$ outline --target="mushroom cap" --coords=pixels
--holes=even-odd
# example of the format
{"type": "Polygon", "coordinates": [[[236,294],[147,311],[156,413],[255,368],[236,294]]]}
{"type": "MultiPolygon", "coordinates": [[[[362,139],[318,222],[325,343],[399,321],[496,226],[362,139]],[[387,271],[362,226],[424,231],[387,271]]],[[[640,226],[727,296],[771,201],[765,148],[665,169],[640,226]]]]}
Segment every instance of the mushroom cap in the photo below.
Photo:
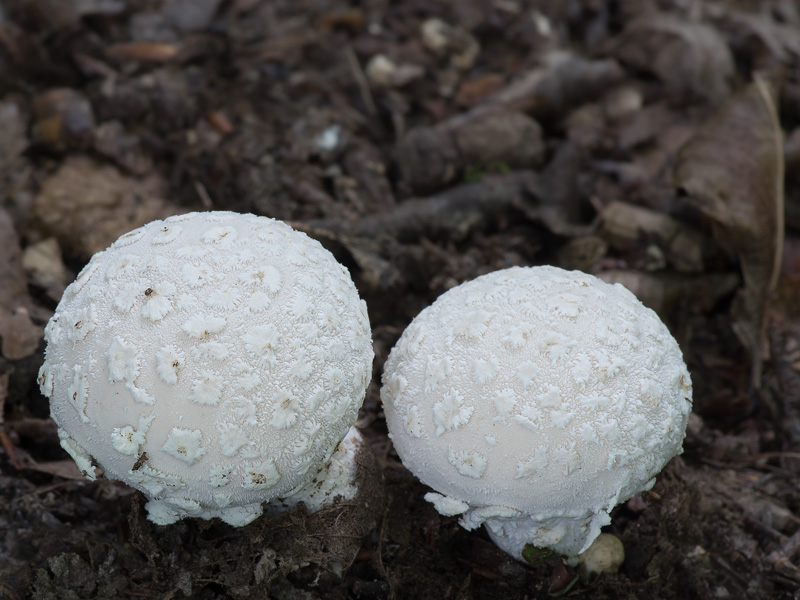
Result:
{"type": "Polygon", "coordinates": [[[402,462],[423,482],[440,493],[427,496],[443,514],[463,514],[462,524],[471,529],[488,520],[526,519],[535,523],[557,520],[562,531],[553,535],[553,546],[564,536],[572,537],[564,552],[576,553],[595,538],[612,507],[651,485],[654,477],[672,457],[681,452],[691,401],[691,382],[678,345],[660,319],[621,285],[612,285],[590,275],[549,267],[516,267],[482,276],[447,291],[413,320],[391,352],[384,369],[381,394],[390,435],[402,462]]]}
{"type": "Polygon", "coordinates": [[[243,524],[261,513],[260,503],[288,495],[319,473],[356,418],[370,378],[373,354],[367,310],[346,270],[318,242],[274,219],[226,212],[189,213],[150,223],[121,237],[106,250],[95,255],[66,291],[46,329],[47,349],[39,380],[43,394],[50,398],[52,415],[59,427],[63,445],[90,479],[94,477],[93,458],[110,478],[121,480],[147,494],[151,520],[165,524],[183,516],[220,517],[234,524],[243,524]]]}

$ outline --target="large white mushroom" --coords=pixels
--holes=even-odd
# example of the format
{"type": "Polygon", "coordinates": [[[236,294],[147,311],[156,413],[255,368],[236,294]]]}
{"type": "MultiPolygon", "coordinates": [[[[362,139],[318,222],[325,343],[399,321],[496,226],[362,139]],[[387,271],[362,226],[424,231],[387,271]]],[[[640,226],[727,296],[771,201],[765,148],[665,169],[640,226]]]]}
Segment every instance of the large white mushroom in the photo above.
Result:
{"type": "Polygon", "coordinates": [[[347,272],[319,243],[275,219],[226,212],[190,213],[151,223],[121,237],[108,249],[95,255],[66,291],[46,329],[47,351],[39,378],[42,393],[50,398],[52,416],[58,425],[62,445],[89,479],[95,479],[98,464],[107,477],[121,480],[145,493],[149,519],[163,525],[184,517],[219,518],[233,525],[245,525],[262,513],[262,502],[273,501],[290,507],[302,499],[313,511],[340,495],[351,499],[356,491],[353,460],[361,438],[353,428],[370,377],[373,354],[367,310],[347,272]]]}
{"type": "Polygon", "coordinates": [[[394,347],[385,366],[381,394],[391,438],[404,465],[435,491],[425,496],[442,515],[460,515],[460,523],[469,530],[485,524],[490,536],[501,548],[520,560],[526,544],[550,548],[572,559],[587,549],[610,519],[612,507],[653,485],[656,475],[681,449],[691,405],[691,382],[678,345],[658,317],[621,285],[610,285],[590,275],[549,267],[515,268],[488,274],[449,290],[416,317],[394,347]]]}

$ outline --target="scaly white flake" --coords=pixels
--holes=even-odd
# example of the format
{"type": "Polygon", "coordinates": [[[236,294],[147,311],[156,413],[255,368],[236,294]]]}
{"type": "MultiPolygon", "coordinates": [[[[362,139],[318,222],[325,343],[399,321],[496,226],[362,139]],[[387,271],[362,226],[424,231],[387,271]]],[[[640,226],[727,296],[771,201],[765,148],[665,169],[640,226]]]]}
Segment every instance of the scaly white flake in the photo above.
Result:
{"type": "Polygon", "coordinates": [[[120,428],[114,428],[111,434],[111,444],[114,449],[121,454],[128,456],[140,456],[140,446],[145,443],[148,430],[156,414],[152,413],[149,416],[141,415],[139,416],[136,428],[130,425],[120,428]]]}
{"type": "Polygon", "coordinates": [[[78,413],[82,422],[88,423],[89,419],[86,412],[88,395],[89,391],[88,379],[84,365],[78,364],[73,367],[73,376],[70,384],[66,391],[69,402],[78,413]]]}
{"type": "MultiPolygon", "coordinates": [[[[324,382],[325,388],[334,394],[340,393],[344,388],[346,381],[345,373],[340,369],[336,367],[332,367],[327,369],[324,375],[324,382]]],[[[324,364],[329,362],[325,356],[321,362],[324,364]]]]}
{"type": "Polygon", "coordinates": [[[263,461],[251,465],[244,469],[244,481],[241,486],[247,490],[262,490],[273,486],[280,481],[281,476],[273,461],[269,459],[264,459],[263,461]]]}
{"type": "Polygon", "coordinates": [[[168,297],[174,294],[176,290],[175,286],[169,281],[161,281],[153,286],[145,289],[143,293],[146,299],[141,310],[141,315],[153,321],[158,321],[164,318],[172,309],[172,304],[168,297]]]}
{"type": "Polygon", "coordinates": [[[70,437],[60,428],[58,434],[60,442],[60,446],[69,454],[84,477],[91,481],[96,480],[96,468],[92,463],[92,457],[80,444],[70,437]]]}
{"type": "Polygon", "coordinates": [[[218,426],[219,434],[219,442],[222,455],[232,457],[236,455],[242,447],[252,443],[252,441],[242,429],[232,424],[225,423],[218,426]]]}
{"type": "Polygon", "coordinates": [[[261,377],[256,373],[252,371],[239,374],[235,379],[234,383],[237,389],[243,392],[251,392],[257,389],[262,383],[261,377]]]}
{"type": "Polygon", "coordinates": [[[515,479],[526,478],[546,469],[549,463],[547,447],[541,444],[533,451],[527,459],[521,460],[517,463],[515,479]]]}
{"type": "Polygon", "coordinates": [[[196,315],[186,320],[180,328],[191,337],[197,339],[204,339],[223,330],[226,324],[225,318],[208,315],[196,315]]]}
{"type": "Polygon", "coordinates": [[[198,288],[207,284],[213,281],[214,277],[213,273],[214,269],[207,263],[194,264],[190,263],[185,263],[181,268],[180,275],[183,283],[193,288],[198,288]]]}
{"type": "Polygon", "coordinates": [[[192,355],[195,360],[207,359],[224,360],[231,355],[232,349],[232,344],[215,341],[211,341],[198,344],[192,351],[192,355]]]}
{"type": "Polygon", "coordinates": [[[135,402],[146,405],[151,405],[155,404],[155,398],[144,389],[137,386],[128,380],[125,384],[125,389],[129,391],[135,402]]]}
{"type": "Polygon", "coordinates": [[[520,414],[514,416],[513,419],[515,423],[524,427],[533,432],[537,432],[541,429],[540,420],[542,416],[542,412],[537,404],[528,404],[521,410],[520,414]]]}
{"type": "Polygon", "coordinates": [[[563,402],[562,393],[559,387],[552,385],[550,385],[545,393],[536,396],[536,399],[539,405],[543,407],[554,408],[560,408],[563,402]]]}
{"type": "Polygon", "coordinates": [[[485,384],[490,382],[496,377],[499,366],[498,360],[494,355],[490,355],[487,359],[473,359],[472,364],[472,375],[478,384],[485,384]]]}
{"type": "Polygon", "coordinates": [[[185,480],[177,474],[167,472],[161,469],[155,467],[147,461],[146,461],[135,469],[131,469],[128,474],[132,482],[141,486],[152,496],[157,496],[162,494],[166,490],[174,490],[186,488],[185,480]]]}
{"type": "Polygon", "coordinates": [[[76,311],[72,316],[67,329],[69,339],[74,342],[80,341],[84,340],[89,333],[94,330],[98,323],[96,311],[96,307],[93,302],[83,308],[76,311]]]}
{"type": "Polygon", "coordinates": [[[292,393],[285,391],[280,391],[275,399],[275,407],[270,425],[279,429],[287,429],[295,425],[297,421],[299,412],[301,409],[301,405],[298,399],[292,393]]]}
{"type": "Polygon", "coordinates": [[[258,357],[262,357],[268,360],[274,359],[276,349],[279,341],[279,334],[277,329],[273,324],[269,323],[263,325],[259,325],[251,328],[242,338],[245,343],[245,347],[248,352],[258,357]]]}
{"type": "Polygon", "coordinates": [[[468,423],[474,410],[473,406],[466,405],[462,404],[463,399],[455,389],[451,389],[444,393],[443,398],[433,405],[433,421],[436,428],[434,433],[437,437],[448,431],[455,429],[468,423]]]}
{"type": "Polygon", "coordinates": [[[426,363],[425,370],[425,386],[424,388],[426,395],[437,391],[445,380],[449,377],[451,368],[450,362],[447,358],[441,357],[436,358],[429,356],[426,363]]]}
{"type": "Polygon", "coordinates": [[[209,306],[218,310],[227,311],[235,309],[239,304],[241,295],[238,290],[232,287],[224,287],[213,290],[207,297],[206,301],[209,306]]]}
{"type": "Polygon", "coordinates": [[[202,431],[195,429],[192,430],[173,427],[168,434],[167,440],[161,448],[165,453],[191,466],[201,459],[208,451],[201,445],[203,436],[202,431]]]}
{"type": "Polygon", "coordinates": [[[130,311],[135,303],[140,297],[142,291],[141,284],[132,282],[126,284],[116,295],[114,301],[114,307],[121,312],[126,313],[130,311]]]}
{"type": "Polygon", "coordinates": [[[151,239],[153,244],[163,245],[168,244],[176,240],[181,234],[183,230],[183,227],[179,225],[165,225],[154,233],[151,239]]]}
{"type": "Polygon", "coordinates": [[[514,408],[516,406],[517,398],[515,391],[509,387],[501,390],[495,395],[493,399],[495,407],[498,413],[503,414],[509,414],[514,408]]]}
{"type": "Polygon", "coordinates": [[[584,353],[579,353],[574,358],[570,368],[570,372],[575,382],[582,387],[589,381],[592,375],[592,362],[588,355],[584,353]]]}
{"type": "Polygon", "coordinates": [[[223,377],[218,373],[208,370],[204,370],[200,372],[200,377],[194,380],[192,387],[192,392],[189,396],[189,400],[201,405],[217,405],[221,399],[225,383],[223,377]]]}
{"type": "MultiPolygon", "coordinates": [[[[212,464],[209,470],[209,482],[211,486],[216,488],[228,485],[231,481],[232,467],[228,465],[216,464],[212,464]]],[[[225,496],[221,496],[226,498],[224,505],[228,505],[231,499],[230,494],[225,496]]]]}
{"type": "Polygon", "coordinates": [[[260,291],[256,291],[250,295],[247,301],[247,307],[250,312],[263,312],[268,310],[271,304],[271,297],[265,293],[260,291]]]}
{"type": "Polygon", "coordinates": [[[574,419],[575,415],[573,412],[566,410],[550,410],[550,418],[552,426],[558,429],[565,429],[568,424],[574,419]]]}
{"type": "Polygon", "coordinates": [[[110,282],[115,279],[122,278],[126,278],[132,275],[140,261],[140,257],[135,254],[125,253],[112,258],[105,272],[105,279],[110,282]]]}
{"type": "Polygon", "coordinates": [[[448,462],[455,467],[460,474],[475,479],[479,479],[483,476],[488,464],[488,458],[474,450],[457,450],[452,448],[448,450],[448,462]]]}
{"type": "Polygon", "coordinates": [[[408,407],[406,418],[404,421],[405,431],[411,436],[417,438],[421,437],[423,428],[421,411],[417,405],[412,405],[408,407]]]}
{"type": "Polygon", "coordinates": [[[156,351],[156,372],[158,376],[163,382],[174,386],[178,381],[179,370],[184,366],[185,356],[184,352],[178,347],[174,345],[167,345],[156,351]]]}
{"type": "Polygon", "coordinates": [[[233,226],[220,226],[210,228],[201,236],[201,240],[206,243],[211,244],[223,249],[227,249],[232,247],[238,236],[238,232],[233,226]]]}
{"type": "Polygon", "coordinates": [[[138,375],[139,371],[139,358],[136,346],[134,344],[127,342],[120,336],[115,336],[105,355],[107,360],[108,372],[108,379],[109,383],[126,380],[130,381],[134,381],[138,375]]]}
{"type": "Polygon", "coordinates": [[[523,361],[518,367],[516,371],[516,379],[525,389],[535,385],[538,377],[542,369],[537,364],[532,361],[523,361]]]}
{"type": "Polygon", "coordinates": [[[477,338],[483,335],[487,329],[487,324],[494,314],[484,310],[473,310],[468,313],[453,326],[453,334],[457,336],[463,336],[467,338],[477,338]]]}

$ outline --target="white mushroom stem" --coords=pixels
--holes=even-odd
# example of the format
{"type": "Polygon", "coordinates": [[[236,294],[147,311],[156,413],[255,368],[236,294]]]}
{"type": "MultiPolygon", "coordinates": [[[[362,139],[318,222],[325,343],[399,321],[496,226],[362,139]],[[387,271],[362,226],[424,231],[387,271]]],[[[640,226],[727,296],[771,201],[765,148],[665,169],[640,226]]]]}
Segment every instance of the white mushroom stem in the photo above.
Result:
{"type": "Polygon", "coordinates": [[[601,509],[594,513],[590,512],[578,516],[570,515],[564,511],[557,513],[541,513],[534,515],[526,514],[513,508],[500,506],[481,506],[472,508],[466,503],[454,498],[431,492],[425,495],[425,499],[433,504],[439,513],[445,516],[460,515],[459,524],[467,530],[472,530],[484,525],[490,537],[499,548],[520,559],[523,549],[528,545],[550,549],[560,554],[570,557],[576,557],[587,549],[603,527],[611,522],[608,510],[601,509]]]}
{"type": "Polygon", "coordinates": [[[340,501],[352,500],[358,494],[358,465],[356,459],[358,453],[371,451],[357,427],[351,427],[344,439],[340,442],[331,458],[315,477],[286,498],[272,501],[264,507],[268,515],[294,508],[302,502],[310,513],[329,507],[340,501]]]}
{"type": "Polygon", "coordinates": [[[601,528],[611,522],[609,514],[603,511],[582,518],[566,517],[553,517],[545,519],[528,515],[514,519],[489,519],[484,523],[489,536],[496,545],[514,557],[521,557],[523,549],[528,545],[550,549],[557,553],[573,558],[573,562],[577,560],[576,555],[585,551],[600,532],[601,528]]]}

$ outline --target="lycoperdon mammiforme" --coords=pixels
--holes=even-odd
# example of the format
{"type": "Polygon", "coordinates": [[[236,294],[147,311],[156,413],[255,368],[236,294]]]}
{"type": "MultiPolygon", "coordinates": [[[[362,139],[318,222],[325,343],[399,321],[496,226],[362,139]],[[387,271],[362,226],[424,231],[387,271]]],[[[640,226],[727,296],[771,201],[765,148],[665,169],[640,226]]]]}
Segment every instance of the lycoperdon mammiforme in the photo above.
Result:
{"type": "Polygon", "coordinates": [[[460,523],[469,530],[485,524],[490,536],[501,548],[520,560],[526,544],[550,548],[573,559],[587,548],[609,521],[612,507],[649,488],[668,461],[681,451],[691,405],[691,382],[679,346],[657,315],[620,284],[612,285],[588,274],[551,267],[516,267],[482,276],[447,291],[413,320],[391,352],[384,369],[381,394],[391,439],[405,466],[435,491],[425,496],[442,515],[460,515],[460,523]]]}
{"type": "Polygon", "coordinates": [[[95,479],[98,464],[107,477],[123,481],[146,494],[148,517],[157,524],[168,524],[185,517],[220,518],[233,525],[245,525],[262,513],[262,503],[281,498],[283,507],[304,500],[312,511],[337,496],[354,496],[352,457],[361,438],[353,426],[370,378],[373,354],[367,310],[346,270],[317,242],[279,221],[224,211],[186,214],[151,223],[122,236],[106,250],[95,255],[65,292],[46,330],[46,358],[39,375],[40,390],[50,399],[52,416],[58,425],[61,443],[88,479],[95,479]]]}

